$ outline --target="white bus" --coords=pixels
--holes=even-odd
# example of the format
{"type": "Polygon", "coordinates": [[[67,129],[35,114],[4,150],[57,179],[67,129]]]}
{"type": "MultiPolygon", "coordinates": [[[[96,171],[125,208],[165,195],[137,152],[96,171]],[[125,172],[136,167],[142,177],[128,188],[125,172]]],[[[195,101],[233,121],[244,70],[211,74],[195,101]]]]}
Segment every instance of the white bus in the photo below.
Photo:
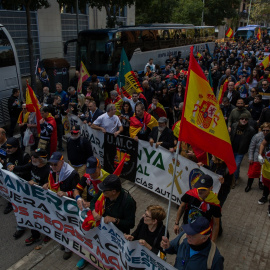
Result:
{"type": "Polygon", "coordinates": [[[11,96],[13,88],[19,88],[22,96],[22,87],[20,71],[19,63],[16,49],[13,41],[9,33],[5,27],[0,24],[0,125],[1,127],[5,125],[9,122],[9,114],[7,105],[8,99],[11,96]]]}

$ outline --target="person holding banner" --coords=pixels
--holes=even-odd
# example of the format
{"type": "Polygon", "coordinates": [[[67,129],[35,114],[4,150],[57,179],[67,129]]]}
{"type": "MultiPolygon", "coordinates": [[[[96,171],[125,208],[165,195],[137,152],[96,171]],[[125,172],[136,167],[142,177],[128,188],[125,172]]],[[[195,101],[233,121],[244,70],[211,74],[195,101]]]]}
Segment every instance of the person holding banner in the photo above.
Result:
{"type": "Polygon", "coordinates": [[[211,228],[210,224],[208,219],[204,217],[197,217],[192,223],[186,224],[182,226],[184,232],[178,235],[175,239],[170,242],[167,237],[162,237],[161,247],[164,248],[166,253],[171,254],[176,254],[176,258],[175,262],[174,267],[179,270],[188,270],[195,269],[206,270],[210,269],[215,270],[223,270],[224,268],[223,264],[224,260],[223,256],[221,255],[214,242],[210,240],[211,228]]]}
{"type": "Polygon", "coordinates": [[[143,104],[142,103],[138,103],[135,107],[135,114],[134,116],[130,118],[130,127],[129,131],[130,137],[136,140],[140,139],[141,140],[148,141],[149,137],[149,135],[153,127],[158,126],[158,123],[156,119],[152,116],[149,113],[145,112],[145,108],[143,104]]]}
{"type": "Polygon", "coordinates": [[[201,175],[197,182],[195,183],[194,188],[188,191],[182,196],[181,201],[180,207],[178,209],[174,227],[174,232],[179,235],[179,221],[183,215],[183,224],[193,223],[195,219],[201,216],[206,217],[211,224],[212,230],[212,241],[215,242],[218,236],[220,219],[221,217],[221,210],[220,203],[216,194],[212,192],[213,186],[213,180],[211,176],[204,174],[206,175],[201,175]]]}
{"type": "Polygon", "coordinates": [[[111,174],[104,179],[98,186],[100,192],[91,200],[90,205],[90,209],[92,213],[95,220],[98,221],[101,219],[100,215],[96,213],[95,208],[95,204],[102,192],[105,197],[105,211],[103,215],[105,224],[107,224],[111,222],[120,230],[124,233],[129,234],[131,229],[135,226],[135,221],[136,203],[129,193],[125,191],[122,187],[120,178],[117,175],[111,174]]]}
{"type": "Polygon", "coordinates": [[[160,246],[162,238],[165,233],[165,226],[163,225],[163,221],[166,216],[166,212],[161,206],[157,205],[151,205],[147,207],[147,208],[135,231],[131,234],[124,234],[125,238],[130,241],[139,240],[139,243],[156,254],[163,251],[162,247],[160,246]]]}
{"type": "Polygon", "coordinates": [[[102,131],[104,133],[108,132],[114,134],[116,138],[123,130],[123,127],[119,118],[115,115],[116,111],[116,108],[114,104],[108,104],[107,108],[106,109],[106,113],[99,116],[94,122],[91,127],[94,129],[102,131]]]}
{"type": "MultiPolygon", "coordinates": [[[[31,153],[31,163],[29,163],[23,166],[20,166],[20,171],[25,171],[30,170],[31,172],[31,180],[27,182],[31,185],[37,185],[42,187],[42,186],[48,182],[48,178],[50,173],[50,167],[48,163],[47,162],[48,153],[43,149],[37,148],[39,149],[37,149],[31,153]]],[[[27,246],[39,241],[40,239],[40,232],[36,230],[31,230],[31,236],[26,239],[25,243],[27,246]]],[[[46,236],[45,236],[43,240],[43,243],[48,243],[46,242],[50,241],[50,237],[46,236]]]]}
{"type": "MultiPolygon", "coordinates": [[[[49,189],[56,193],[60,197],[66,196],[67,197],[73,197],[73,192],[80,179],[79,175],[69,164],[64,161],[64,158],[61,152],[54,152],[51,156],[48,162],[51,164],[51,169],[48,183],[44,184],[43,187],[45,190],[49,189]]],[[[72,252],[67,248],[63,247],[65,251],[63,257],[64,260],[68,260],[72,255],[72,252]]]]}
{"type": "Polygon", "coordinates": [[[168,119],[165,117],[160,117],[158,121],[158,127],[153,127],[153,128],[150,133],[149,138],[149,142],[152,147],[154,142],[155,144],[156,142],[156,148],[160,146],[161,146],[169,150],[170,149],[174,147],[174,138],[173,131],[168,128],[167,125],[168,119]]]}

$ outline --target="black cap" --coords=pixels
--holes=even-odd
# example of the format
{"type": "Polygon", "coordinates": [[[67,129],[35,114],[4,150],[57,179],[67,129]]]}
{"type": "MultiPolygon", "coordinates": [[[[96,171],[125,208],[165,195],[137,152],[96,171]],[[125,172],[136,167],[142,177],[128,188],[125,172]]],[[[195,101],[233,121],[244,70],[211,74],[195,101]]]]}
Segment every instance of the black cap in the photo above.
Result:
{"type": "Polygon", "coordinates": [[[182,227],[184,231],[187,235],[193,235],[198,234],[207,235],[211,233],[211,227],[207,218],[200,216],[192,222],[193,223],[183,225],[182,227]]]}
{"type": "Polygon", "coordinates": [[[63,156],[61,152],[54,152],[51,156],[48,162],[51,163],[56,163],[61,160],[63,160],[63,156]]]}
{"type": "Polygon", "coordinates": [[[6,143],[7,147],[13,147],[18,148],[20,146],[19,141],[17,138],[13,137],[9,138],[8,138],[6,143]]]}
{"type": "Polygon", "coordinates": [[[208,189],[212,187],[213,185],[213,178],[209,175],[205,174],[201,176],[200,176],[199,180],[195,183],[194,188],[206,188],[208,189]]]}
{"type": "Polygon", "coordinates": [[[37,150],[31,152],[31,156],[35,156],[33,157],[38,158],[40,157],[41,158],[47,158],[48,156],[48,154],[46,150],[41,148],[40,148],[36,149],[37,150]]]}
{"type": "Polygon", "coordinates": [[[121,188],[121,183],[120,178],[116,175],[112,174],[108,176],[99,184],[98,185],[99,190],[103,191],[101,192],[112,190],[120,190],[121,188]]]}
{"type": "Polygon", "coordinates": [[[80,131],[80,125],[74,125],[73,127],[72,125],[71,133],[79,133],[80,131]]]}
{"type": "Polygon", "coordinates": [[[92,174],[96,172],[96,168],[97,168],[99,164],[99,160],[96,157],[92,156],[87,159],[86,168],[86,173],[88,174],[92,174]]]}

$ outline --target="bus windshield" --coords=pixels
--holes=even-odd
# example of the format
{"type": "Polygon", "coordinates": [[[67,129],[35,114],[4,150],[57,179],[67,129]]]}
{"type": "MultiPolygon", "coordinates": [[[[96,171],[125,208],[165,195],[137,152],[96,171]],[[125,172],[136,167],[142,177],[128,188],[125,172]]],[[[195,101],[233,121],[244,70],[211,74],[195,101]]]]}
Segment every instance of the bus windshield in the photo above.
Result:
{"type": "Polygon", "coordinates": [[[250,30],[240,30],[236,32],[236,37],[242,38],[245,39],[253,38],[254,36],[254,31],[250,30]]]}
{"type": "Polygon", "coordinates": [[[81,60],[85,65],[89,73],[91,74],[95,73],[100,74],[107,74],[105,73],[111,74],[112,70],[112,48],[113,44],[110,42],[110,38],[109,33],[102,32],[100,33],[94,32],[96,33],[87,33],[79,36],[78,40],[77,53],[77,65],[75,66],[80,66],[81,60]]]}

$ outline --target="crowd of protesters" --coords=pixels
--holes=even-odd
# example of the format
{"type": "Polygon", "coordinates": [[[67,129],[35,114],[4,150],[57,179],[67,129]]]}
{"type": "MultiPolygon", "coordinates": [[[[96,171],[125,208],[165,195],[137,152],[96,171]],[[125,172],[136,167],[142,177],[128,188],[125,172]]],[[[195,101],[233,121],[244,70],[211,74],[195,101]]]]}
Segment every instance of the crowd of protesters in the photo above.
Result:
{"type": "MultiPolygon", "coordinates": [[[[164,209],[157,205],[148,206],[134,233],[129,232],[135,225],[136,203],[128,192],[122,189],[120,178],[103,170],[98,159],[93,154],[90,142],[80,134],[80,126],[72,126],[66,149],[68,160],[64,161],[62,140],[63,134],[62,117],[68,114],[77,115],[85,124],[104,133],[109,132],[116,136],[123,135],[133,138],[148,141],[151,146],[163,147],[175,153],[182,113],[188,75],[189,57],[171,56],[166,60],[164,69],[155,64],[155,59],[149,59],[142,74],[133,71],[142,90],[134,93],[128,97],[124,91],[118,88],[117,83],[105,75],[103,84],[99,81],[96,75],[92,75],[90,82],[84,83],[82,93],[77,94],[79,72],[72,78],[69,89],[63,89],[61,83],[56,83],[56,93],[51,93],[48,87],[43,87],[43,94],[40,98],[41,105],[40,136],[38,136],[36,115],[27,111],[27,106],[21,103],[19,97],[20,89],[14,89],[8,103],[11,122],[7,137],[5,129],[0,128],[0,160],[5,169],[13,172],[31,183],[56,192],[58,196],[67,196],[76,199],[79,209],[90,208],[96,221],[102,218],[94,209],[95,203],[102,192],[106,198],[105,205],[104,223],[111,222],[123,232],[127,240],[139,240],[139,243],[157,254],[164,252],[177,254],[176,266],[180,269],[184,269],[185,264],[200,265],[206,265],[208,254],[212,253],[211,269],[223,269],[223,258],[213,243],[222,232],[221,219],[221,210],[231,189],[237,185],[243,158],[248,153],[249,170],[246,178],[247,186],[244,191],[249,192],[255,178],[259,178],[259,186],[263,191],[263,196],[257,203],[262,204],[267,203],[270,186],[270,165],[269,161],[270,131],[270,108],[269,104],[270,90],[270,67],[260,64],[270,50],[270,46],[257,41],[253,41],[230,42],[217,44],[212,55],[206,48],[200,57],[196,57],[218,100],[227,125],[237,166],[235,174],[230,176],[226,164],[217,157],[213,156],[210,162],[206,164],[193,146],[182,142],[180,150],[180,154],[220,175],[221,188],[218,194],[212,193],[213,179],[207,175],[202,176],[191,190],[184,194],[175,220],[174,231],[179,236],[170,243],[166,237],[162,237],[165,231],[163,221],[166,215],[164,209]],[[25,152],[24,137],[29,128],[33,137],[30,155],[25,152]],[[20,129],[21,137],[20,143],[13,135],[17,123],[20,129]],[[198,253],[203,255],[194,263],[190,258],[198,253]],[[183,231],[180,235],[180,220],[183,215],[183,231]],[[186,256],[188,251],[188,259],[180,256],[186,256]]],[[[27,246],[40,240],[40,233],[32,229],[31,234],[25,241],[27,246]]],[[[26,230],[22,227],[17,227],[14,238],[19,239],[26,230]]],[[[65,260],[71,256],[72,252],[63,246],[65,260]]],[[[82,269],[86,263],[83,259],[77,263],[77,268],[82,269]]],[[[12,212],[12,206],[9,202],[4,213],[12,212]]],[[[44,243],[48,242],[50,237],[44,237],[44,243]]],[[[270,205],[267,213],[270,218],[270,205]]]]}

